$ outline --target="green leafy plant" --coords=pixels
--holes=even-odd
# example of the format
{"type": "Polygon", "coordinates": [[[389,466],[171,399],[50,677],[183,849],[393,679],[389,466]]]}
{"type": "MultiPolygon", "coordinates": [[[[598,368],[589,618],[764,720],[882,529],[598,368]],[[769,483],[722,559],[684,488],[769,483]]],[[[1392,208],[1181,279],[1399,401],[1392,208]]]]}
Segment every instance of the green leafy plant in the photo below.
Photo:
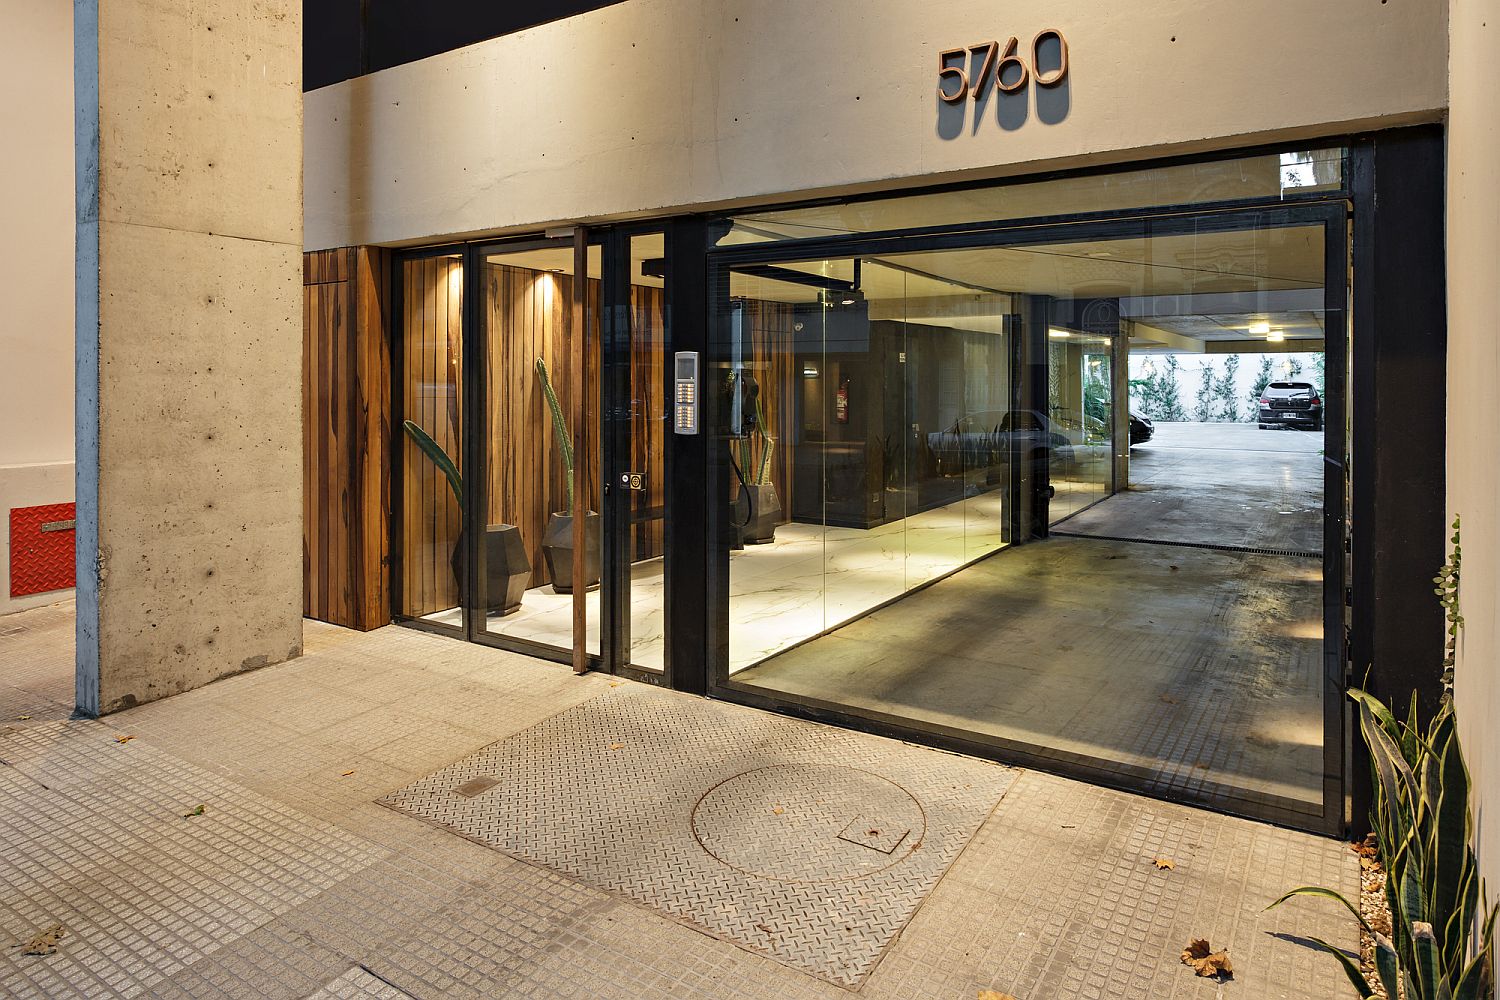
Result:
{"type": "MultiPolygon", "coordinates": [[[[1348,908],[1375,943],[1374,963],[1377,980],[1391,1000],[1490,1000],[1494,994],[1494,930],[1499,906],[1490,906],[1472,847],[1473,823],[1469,774],[1463,758],[1452,700],[1446,697],[1424,731],[1419,721],[1417,696],[1414,692],[1406,721],[1401,721],[1377,698],[1357,688],[1349,693],[1359,706],[1361,736],[1371,755],[1374,799],[1370,817],[1385,878],[1385,897],[1391,916],[1391,936],[1377,932],[1363,917],[1358,906],[1334,890],[1310,886],[1294,889],[1270,905],[1277,906],[1296,895],[1333,899],[1348,908]]],[[[1452,558],[1436,581],[1449,613],[1450,638],[1455,639],[1463,621],[1457,610],[1458,529],[1455,520],[1452,558]]],[[[1374,984],[1348,955],[1323,940],[1313,940],[1337,959],[1361,997],[1374,996],[1374,984]]]]}
{"type": "Polygon", "coordinates": [[[463,485],[461,475],[456,466],[441,446],[417,424],[408,419],[403,421],[403,429],[445,476],[453,492],[461,513],[464,511],[463,485]]]}
{"type": "Polygon", "coordinates": [[[1249,407],[1252,412],[1258,414],[1259,400],[1264,396],[1268,386],[1274,380],[1272,358],[1268,355],[1261,355],[1259,367],[1253,382],[1249,398],[1249,407]]]}
{"type": "Polygon", "coordinates": [[[757,485],[767,485],[770,481],[770,473],[771,459],[775,445],[775,439],[767,433],[764,413],[759,395],[757,395],[755,402],[757,434],[761,442],[761,450],[760,459],[752,482],[757,485]]]}
{"type": "Polygon", "coordinates": [[[537,357],[534,364],[540,379],[544,395],[548,406],[564,467],[567,501],[567,511],[571,513],[574,506],[574,453],[571,435],[559,402],[552,385],[547,367],[543,358],[537,357]]]}
{"type": "Polygon", "coordinates": [[[1444,699],[1450,702],[1452,697],[1458,638],[1464,622],[1459,603],[1459,590],[1461,563],[1460,518],[1456,515],[1452,523],[1451,549],[1449,558],[1433,581],[1436,586],[1435,592],[1444,610],[1446,625],[1446,635],[1442,678],[1444,689],[1444,699]]]}

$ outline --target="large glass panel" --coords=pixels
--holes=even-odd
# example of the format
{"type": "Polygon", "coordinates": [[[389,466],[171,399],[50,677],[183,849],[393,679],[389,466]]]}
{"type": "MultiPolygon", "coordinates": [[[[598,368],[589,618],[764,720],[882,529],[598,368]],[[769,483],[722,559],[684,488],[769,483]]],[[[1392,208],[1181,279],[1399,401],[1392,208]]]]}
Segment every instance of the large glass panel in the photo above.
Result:
{"type": "Polygon", "coordinates": [[[1113,386],[1113,356],[1120,338],[1118,309],[1095,300],[1085,304],[1079,323],[1056,319],[1048,330],[1048,410],[1052,431],[1062,439],[1051,454],[1051,484],[1053,492],[1049,508],[1050,519],[1054,524],[1108,496],[1112,491],[1115,414],[1113,386]],[[1100,315],[1089,319],[1090,310],[1100,315]]]}
{"type": "Polygon", "coordinates": [[[630,565],[628,610],[630,643],[629,660],[637,666],[660,671],[664,665],[664,585],[666,476],[665,453],[670,426],[670,407],[666,394],[665,240],[661,233],[630,238],[629,293],[630,314],[629,347],[630,381],[629,406],[630,472],[640,477],[630,490],[627,552],[630,565]]]}
{"type": "Polygon", "coordinates": [[[461,578],[461,501],[443,466],[450,462],[459,477],[463,474],[462,434],[463,262],[459,255],[404,260],[400,267],[402,335],[397,362],[400,378],[398,389],[401,436],[398,541],[397,615],[462,627],[461,578]]]}
{"type": "Polygon", "coordinates": [[[760,469],[774,438],[770,478],[782,501],[782,522],[730,555],[730,683],[770,695],[994,740],[1153,789],[1290,818],[1322,815],[1324,783],[1321,395],[1321,355],[1327,314],[1324,223],[1264,227],[1246,215],[1141,220],[1052,242],[824,259],[728,263],[730,298],[717,304],[734,344],[730,365],[768,416],[728,440],[740,468],[760,469]]]}
{"type": "Polygon", "coordinates": [[[602,526],[598,420],[599,250],[591,246],[588,256],[586,330],[577,329],[573,299],[576,277],[573,246],[565,244],[483,255],[480,310],[487,341],[484,428],[484,546],[480,559],[484,632],[570,651],[574,644],[573,591],[578,585],[587,588],[587,650],[598,654],[602,526]],[[585,580],[573,578],[572,479],[568,471],[574,462],[581,467],[590,507],[585,526],[585,580]],[[573,456],[571,441],[579,386],[584,394],[582,413],[589,430],[586,454],[573,456]],[[584,370],[577,370],[576,337],[584,337],[584,370]]]}
{"type": "Polygon", "coordinates": [[[945,276],[936,257],[934,270],[879,258],[846,258],[756,265],[732,271],[720,316],[729,344],[724,390],[730,399],[730,519],[736,545],[730,559],[730,665],[733,672],[803,643],[1003,546],[1007,497],[1013,469],[1014,352],[1009,294],[945,276]]]}
{"type": "Polygon", "coordinates": [[[889,231],[1166,206],[1179,206],[1248,199],[1274,199],[1340,190],[1343,183],[1343,148],[1324,148],[1315,150],[1261,154],[1249,157],[1149,167],[1112,173],[993,185],[932,193],[831,203],[783,210],[747,210],[725,220],[715,239],[718,246],[889,231]]]}

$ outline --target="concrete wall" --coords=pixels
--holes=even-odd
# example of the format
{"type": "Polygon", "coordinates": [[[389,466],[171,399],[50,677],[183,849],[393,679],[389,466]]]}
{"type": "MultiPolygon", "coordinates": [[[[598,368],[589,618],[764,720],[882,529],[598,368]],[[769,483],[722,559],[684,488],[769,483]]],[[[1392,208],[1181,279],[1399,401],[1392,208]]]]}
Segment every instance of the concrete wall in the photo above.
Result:
{"type": "Polygon", "coordinates": [[[0,615],[65,598],[68,591],[11,599],[8,512],[13,507],[67,502],[73,499],[73,137],[72,8],[57,0],[0,0],[0,130],[10,151],[0,158],[0,216],[5,222],[4,240],[0,240],[0,301],[5,304],[0,330],[0,493],[0,615]]]}
{"type": "Polygon", "coordinates": [[[79,534],[78,640],[80,709],[94,714],[112,711],[300,654],[301,644],[301,125],[299,0],[196,0],[77,0],[77,406],[79,534]]]}
{"type": "Polygon", "coordinates": [[[1500,735],[1493,723],[1500,714],[1500,631],[1500,469],[1495,458],[1500,452],[1500,59],[1500,0],[1454,0],[1451,10],[1451,105],[1448,140],[1447,242],[1448,304],[1448,480],[1450,512],[1462,514],[1463,563],[1460,598],[1466,621],[1456,675],[1456,700],[1462,737],[1478,795],[1478,846],[1492,901],[1500,887],[1500,735]]]}
{"type": "Polygon", "coordinates": [[[1446,0],[1247,0],[1233,4],[1164,2],[1124,5],[1104,0],[918,3],[903,0],[635,0],[316,91],[307,96],[307,248],[402,241],[723,204],[739,199],[902,185],[916,178],[958,179],[1335,133],[1356,127],[1437,119],[1446,104],[1446,0]],[[1072,47],[1069,83],[1041,100],[1031,86],[1025,122],[999,122],[1000,104],[990,99],[977,129],[972,100],[957,121],[935,95],[939,51],[1016,34],[1028,50],[1032,36],[1048,26],[1062,29],[1072,47]]]}

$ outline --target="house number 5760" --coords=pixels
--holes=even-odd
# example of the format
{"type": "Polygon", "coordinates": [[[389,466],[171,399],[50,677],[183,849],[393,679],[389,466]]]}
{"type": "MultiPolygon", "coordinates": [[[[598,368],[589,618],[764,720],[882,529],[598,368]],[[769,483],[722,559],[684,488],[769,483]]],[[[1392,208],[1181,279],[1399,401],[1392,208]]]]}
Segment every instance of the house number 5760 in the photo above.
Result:
{"type": "Polygon", "coordinates": [[[979,101],[990,80],[1001,93],[1013,93],[1024,88],[1032,78],[1040,86],[1055,86],[1064,80],[1068,72],[1068,45],[1062,33],[1056,29],[1044,29],[1032,39],[1030,65],[1017,53],[1018,39],[1012,36],[1003,46],[997,40],[944,51],[939,54],[938,94],[946,103],[957,104],[970,96],[979,101]],[[1058,66],[1043,72],[1039,65],[1042,41],[1049,37],[1057,39],[1059,54],[1058,66]],[[978,71],[971,80],[966,68],[969,54],[983,58],[978,71]],[[949,65],[957,58],[959,65],[949,65]]]}

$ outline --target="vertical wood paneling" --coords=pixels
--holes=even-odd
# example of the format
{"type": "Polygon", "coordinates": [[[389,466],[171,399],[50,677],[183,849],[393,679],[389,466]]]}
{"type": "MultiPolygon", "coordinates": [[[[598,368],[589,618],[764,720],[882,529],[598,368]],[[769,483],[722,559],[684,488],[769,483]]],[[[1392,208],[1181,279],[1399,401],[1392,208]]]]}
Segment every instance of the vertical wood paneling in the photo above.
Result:
{"type": "MultiPolygon", "coordinates": [[[[540,547],[549,515],[566,509],[565,470],[544,395],[534,368],[535,358],[543,357],[565,415],[571,412],[569,386],[573,384],[574,361],[571,350],[573,277],[567,275],[489,262],[482,285],[489,332],[488,379],[487,487],[489,523],[517,525],[532,565],[529,588],[550,582],[540,547]]],[[[587,504],[597,511],[600,500],[600,435],[591,433],[581,462],[587,504]]],[[[589,326],[587,357],[598,359],[599,282],[589,278],[587,287],[589,326]]],[[[585,365],[585,419],[596,425],[599,418],[599,364],[585,365]]]]}
{"type": "Polygon", "coordinates": [[[388,353],[383,251],[347,248],[304,255],[303,421],[304,473],[304,611],[308,616],[359,629],[374,628],[389,622],[387,517],[389,481],[388,353]]]}
{"type": "Polygon", "coordinates": [[[458,584],[452,568],[452,557],[462,526],[458,504],[444,475],[399,426],[408,418],[429,434],[463,473],[461,440],[462,332],[462,262],[456,259],[443,257],[408,261],[403,263],[403,413],[398,414],[391,433],[398,434],[403,451],[402,612],[417,617],[459,606],[458,584]]]}
{"type": "Polygon", "coordinates": [[[630,290],[631,336],[630,396],[632,413],[630,470],[647,474],[647,489],[631,496],[631,559],[636,562],[664,554],[665,466],[665,442],[669,413],[664,395],[665,371],[664,293],[662,289],[644,286],[632,286],[630,290]]]}

